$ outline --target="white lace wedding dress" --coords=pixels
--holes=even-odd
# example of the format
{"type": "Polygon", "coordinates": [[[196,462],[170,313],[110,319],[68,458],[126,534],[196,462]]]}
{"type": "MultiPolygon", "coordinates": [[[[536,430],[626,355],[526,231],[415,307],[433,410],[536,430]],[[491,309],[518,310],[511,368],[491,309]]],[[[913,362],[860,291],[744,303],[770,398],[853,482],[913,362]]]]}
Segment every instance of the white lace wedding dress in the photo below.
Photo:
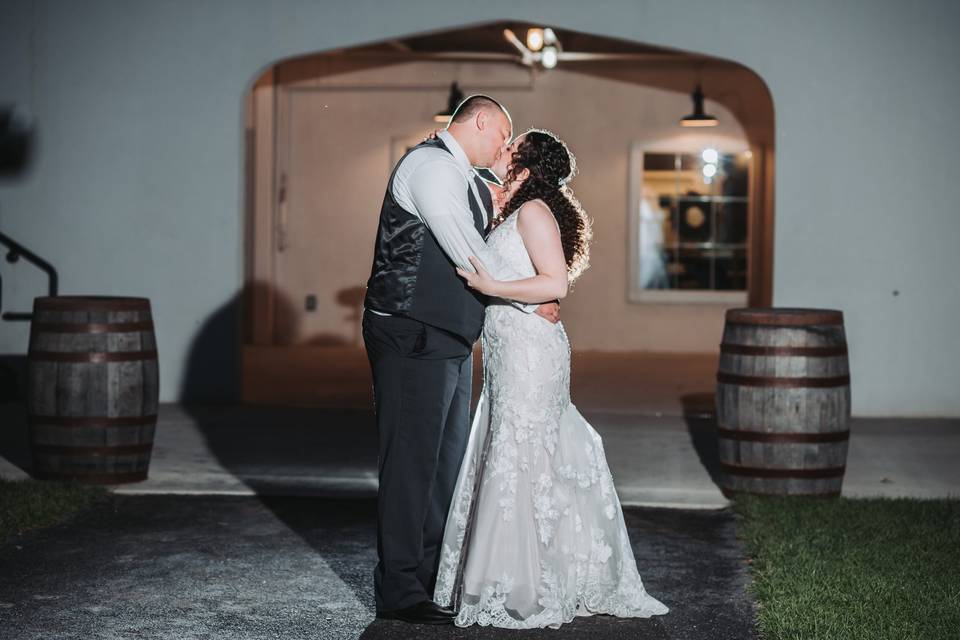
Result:
{"type": "MultiPolygon", "coordinates": [[[[576,617],[602,613],[623,617],[647,617],[668,612],[668,607],[644,591],[600,437],[569,400],[570,348],[562,323],[553,324],[534,314],[527,314],[503,302],[487,306],[482,338],[485,381],[449,512],[434,598],[441,605],[459,607],[456,626],[476,624],[508,628],[558,627],[576,617]]],[[[536,274],[520,235],[514,213],[495,229],[486,241],[520,273],[531,277],[536,274]]]]}

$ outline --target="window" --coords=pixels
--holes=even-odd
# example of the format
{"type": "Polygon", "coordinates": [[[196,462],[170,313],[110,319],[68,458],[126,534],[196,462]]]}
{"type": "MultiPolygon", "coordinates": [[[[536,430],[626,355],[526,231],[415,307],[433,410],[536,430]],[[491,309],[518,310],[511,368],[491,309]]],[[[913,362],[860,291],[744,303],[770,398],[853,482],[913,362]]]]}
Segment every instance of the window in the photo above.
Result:
{"type": "Polygon", "coordinates": [[[630,174],[630,227],[629,300],[636,302],[714,302],[726,304],[747,304],[747,234],[749,226],[749,191],[750,152],[725,153],[709,147],[697,153],[644,151],[635,145],[631,151],[630,174]]]}

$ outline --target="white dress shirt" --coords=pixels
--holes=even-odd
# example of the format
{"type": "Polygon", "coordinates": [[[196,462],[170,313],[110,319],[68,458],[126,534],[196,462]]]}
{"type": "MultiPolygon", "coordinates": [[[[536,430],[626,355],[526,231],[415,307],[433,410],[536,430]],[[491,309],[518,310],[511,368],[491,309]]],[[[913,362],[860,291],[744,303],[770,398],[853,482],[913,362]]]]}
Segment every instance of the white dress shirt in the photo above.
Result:
{"type": "MultiPolygon", "coordinates": [[[[424,147],[407,154],[398,167],[393,182],[392,195],[400,206],[420,219],[433,234],[444,253],[459,267],[470,272],[476,271],[468,260],[469,255],[476,257],[495,280],[505,281],[523,279],[499,254],[489,248],[475,226],[467,194],[469,186],[488,223],[493,212],[487,211],[474,179],[477,174],[459,143],[448,131],[442,130],[437,134],[451,153],[439,148],[424,147]]],[[[513,305],[527,313],[535,311],[539,305],[507,300],[513,305]]],[[[388,314],[370,309],[382,315],[388,314]]]]}

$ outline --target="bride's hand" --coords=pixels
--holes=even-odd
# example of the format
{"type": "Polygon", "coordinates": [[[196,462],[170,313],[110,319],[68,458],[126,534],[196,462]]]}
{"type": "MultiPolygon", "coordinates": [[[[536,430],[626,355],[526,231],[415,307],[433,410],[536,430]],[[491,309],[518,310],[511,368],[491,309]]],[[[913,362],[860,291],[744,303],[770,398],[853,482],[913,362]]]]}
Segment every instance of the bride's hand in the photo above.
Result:
{"type": "Polygon", "coordinates": [[[471,273],[457,267],[457,273],[466,280],[468,286],[472,289],[488,295],[495,295],[495,291],[498,281],[493,279],[487,271],[483,268],[481,263],[474,257],[470,255],[469,260],[476,270],[476,273],[471,273]]]}

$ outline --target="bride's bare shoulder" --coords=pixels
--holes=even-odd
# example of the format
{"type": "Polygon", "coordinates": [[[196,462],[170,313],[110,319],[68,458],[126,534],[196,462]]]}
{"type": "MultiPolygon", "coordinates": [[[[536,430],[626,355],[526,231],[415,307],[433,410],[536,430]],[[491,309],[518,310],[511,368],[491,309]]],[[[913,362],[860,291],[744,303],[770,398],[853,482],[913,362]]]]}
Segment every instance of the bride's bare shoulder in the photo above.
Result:
{"type": "Polygon", "coordinates": [[[552,211],[546,203],[541,199],[537,198],[524,202],[519,208],[517,212],[519,224],[524,218],[531,219],[553,219],[552,211]]]}
{"type": "Polygon", "coordinates": [[[557,223],[550,207],[540,198],[526,201],[517,211],[517,225],[522,229],[528,229],[534,231],[545,226],[554,227],[557,223]]]}

